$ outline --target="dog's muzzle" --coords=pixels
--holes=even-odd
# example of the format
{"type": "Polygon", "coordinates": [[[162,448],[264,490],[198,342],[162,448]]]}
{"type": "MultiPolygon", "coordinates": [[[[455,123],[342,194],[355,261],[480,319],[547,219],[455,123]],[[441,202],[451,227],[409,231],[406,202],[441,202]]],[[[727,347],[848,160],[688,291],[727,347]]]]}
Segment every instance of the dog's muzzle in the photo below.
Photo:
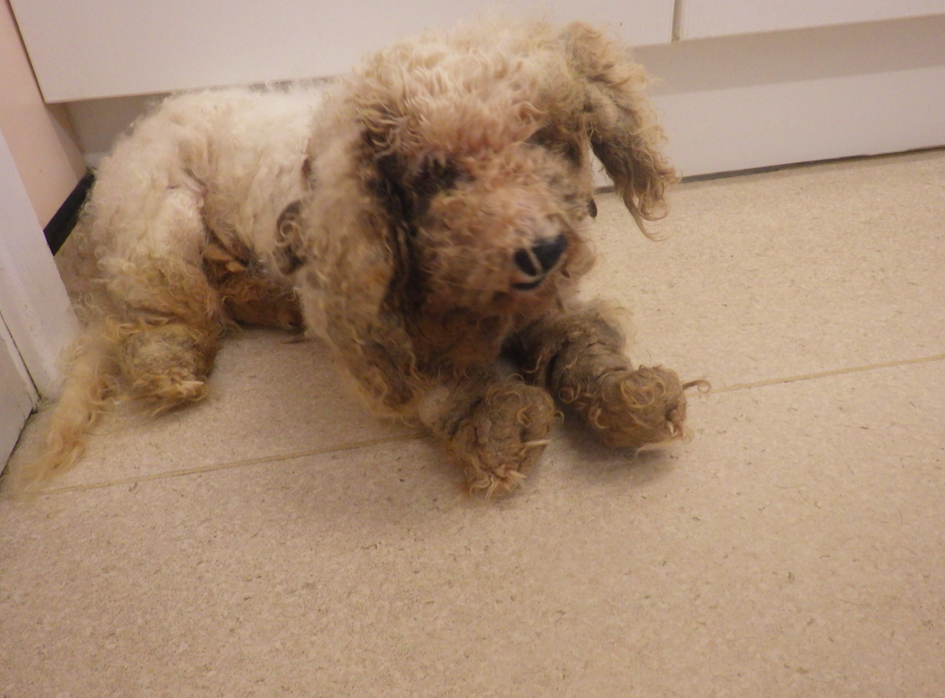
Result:
{"type": "Polygon", "coordinates": [[[519,249],[515,254],[513,259],[517,268],[526,278],[512,285],[517,290],[530,290],[539,286],[547,275],[558,263],[568,246],[568,241],[565,235],[561,234],[553,238],[541,239],[530,248],[519,249]]]}

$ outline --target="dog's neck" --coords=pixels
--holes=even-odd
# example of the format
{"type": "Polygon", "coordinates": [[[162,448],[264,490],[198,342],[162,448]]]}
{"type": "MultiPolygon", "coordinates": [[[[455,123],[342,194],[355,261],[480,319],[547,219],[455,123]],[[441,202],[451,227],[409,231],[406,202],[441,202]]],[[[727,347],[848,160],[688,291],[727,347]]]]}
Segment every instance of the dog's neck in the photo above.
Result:
{"type": "Polygon", "coordinates": [[[421,312],[409,313],[405,320],[405,328],[411,340],[419,365],[438,372],[449,370],[462,372],[476,366],[492,365],[502,353],[508,340],[518,331],[530,325],[560,305],[557,295],[552,292],[540,303],[518,305],[511,301],[505,304],[498,303],[491,310],[496,311],[486,314],[480,314],[468,309],[455,307],[446,309],[423,308],[421,312]]]}

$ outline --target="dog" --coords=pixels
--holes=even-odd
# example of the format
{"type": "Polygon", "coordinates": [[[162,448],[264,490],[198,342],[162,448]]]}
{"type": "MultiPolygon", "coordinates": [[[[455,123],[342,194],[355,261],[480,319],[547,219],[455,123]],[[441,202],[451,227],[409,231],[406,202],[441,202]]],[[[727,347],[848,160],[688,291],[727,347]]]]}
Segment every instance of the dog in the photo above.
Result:
{"type": "Polygon", "coordinates": [[[679,178],[660,151],[663,134],[644,95],[649,80],[624,46],[585,24],[479,22],[397,43],[366,58],[360,68],[321,94],[306,88],[227,89],[172,96],[134,125],[102,163],[75,234],[88,254],[91,287],[78,306],[88,327],[77,342],[41,457],[14,475],[20,483],[41,483],[73,465],[83,452],[86,434],[115,396],[142,399],[158,412],[204,398],[220,338],[237,323],[270,325],[319,337],[374,410],[420,425],[444,441],[449,458],[465,472],[470,490],[488,496],[513,490],[537,462],[562,406],[577,414],[607,445],[632,448],[679,439],[684,433],[687,388],[675,373],[659,366],[634,368],[624,352],[624,337],[603,306],[577,301],[576,286],[593,261],[587,236],[595,210],[591,152],[597,156],[639,228],[666,214],[665,189],[679,178]]]}

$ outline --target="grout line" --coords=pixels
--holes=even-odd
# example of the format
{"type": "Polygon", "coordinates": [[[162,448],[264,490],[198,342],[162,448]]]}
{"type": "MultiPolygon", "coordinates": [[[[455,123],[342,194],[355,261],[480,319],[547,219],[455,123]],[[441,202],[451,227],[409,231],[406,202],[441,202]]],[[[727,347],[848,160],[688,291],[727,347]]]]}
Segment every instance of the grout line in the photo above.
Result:
{"type": "Polygon", "coordinates": [[[770,379],[756,382],[735,384],[711,390],[709,394],[715,394],[745,390],[755,388],[843,375],[859,373],[922,363],[928,363],[945,360],[945,353],[932,356],[892,362],[813,373],[781,378],[770,379]]]}
{"type": "Polygon", "coordinates": [[[688,176],[683,176],[682,183],[691,183],[696,182],[718,180],[776,172],[799,170],[816,166],[885,160],[889,160],[897,157],[944,151],[941,146],[931,146],[918,148],[897,152],[872,155],[856,155],[810,161],[806,161],[759,167],[688,176]]]}
{"type": "Polygon", "coordinates": [[[54,488],[36,493],[40,496],[78,492],[139,483],[225,470],[267,463],[281,462],[303,457],[322,455],[353,450],[366,447],[418,438],[419,434],[407,434],[349,443],[337,446],[293,452],[279,455],[265,456],[210,465],[179,469],[158,473],[146,474],[106,481],[54,488]]]}
{"type": "MultiPolygon", "coordinates": [[[[141,475],[100,482],[54,488],[38,493],[39,496],[71,493],[193,475],[261,464],[281,462],[303,457],[308,457],[352,450],[388,443],[411,440],[419,437],[419,433],[414,433],[349,443],[338,446],[306,450],[271,456],[265,456],[222,463],[141,475]]],[[[945,353],[931,356],[864,366],[833,370],[731,385],[711,390],[709,394],[719,394],[835,376],[852,374],[923,363],[930,363],[945,360],[945,353]]],[[[0,495],[0,500],[9,498],[0,495]]]]}

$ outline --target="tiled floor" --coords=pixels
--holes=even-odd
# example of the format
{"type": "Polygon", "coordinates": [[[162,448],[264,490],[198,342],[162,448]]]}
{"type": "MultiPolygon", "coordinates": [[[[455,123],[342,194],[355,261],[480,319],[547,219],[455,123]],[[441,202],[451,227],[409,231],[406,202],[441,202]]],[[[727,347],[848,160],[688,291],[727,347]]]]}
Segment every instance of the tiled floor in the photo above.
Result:
{"type": "MultiPolygon", "coordinates": [[[[320,347],[253,330],[229,342],[219,358],[212,397],[199,406],[152,421],[115,413],[97,433],[84,463],[31,505],[0,500],[0,696],[15,698],[66,696],[307,696],[854,697],[941,697],[945,687],[945,151],[816,166],[680,186],[660,244],[642,238],[612,195],[601,196],[597,232],[601,256],[587,293],[607,293],[635,313],[635,359],[673,366],[687,378],[708,377],[715,391],[691,400],[692,442],[638,457],[597,447],[573,424],[562,427],[524,491],[498,504],[467,500],[436,444],[365,415],[328,367],[320,347]]],[[[44,420],[40,415],[30,425],[14,458],[28,458],[44,420]]]]}

